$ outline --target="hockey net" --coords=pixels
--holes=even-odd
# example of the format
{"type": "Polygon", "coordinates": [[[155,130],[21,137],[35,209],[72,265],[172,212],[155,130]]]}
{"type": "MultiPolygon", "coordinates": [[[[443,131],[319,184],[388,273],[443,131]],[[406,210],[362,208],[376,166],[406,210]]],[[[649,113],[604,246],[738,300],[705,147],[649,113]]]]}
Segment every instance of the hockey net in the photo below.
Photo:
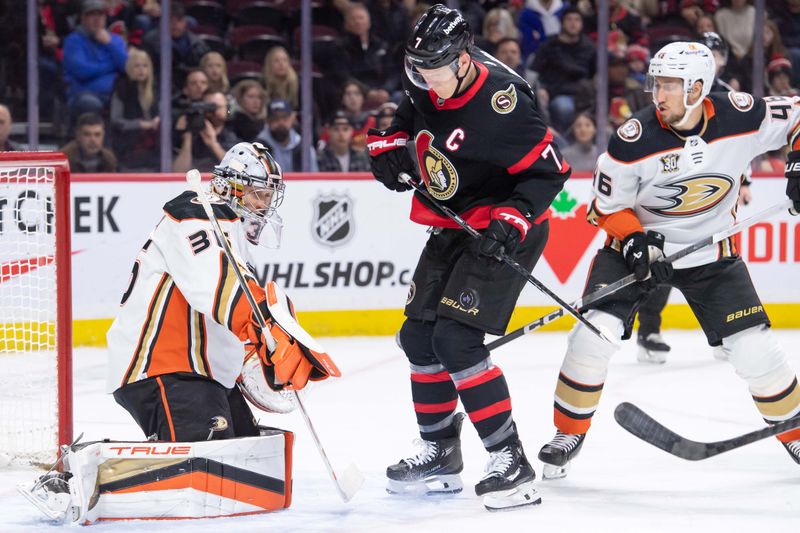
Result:
{"type": "Polygon", "coordinates": [[[0,464],[47,464],[56,460],[59,444],[69,443],[72,439],[70,242],[69,177],[68,166],[63,154],[40,152],[1,152],[0,157],[0,464]]]}

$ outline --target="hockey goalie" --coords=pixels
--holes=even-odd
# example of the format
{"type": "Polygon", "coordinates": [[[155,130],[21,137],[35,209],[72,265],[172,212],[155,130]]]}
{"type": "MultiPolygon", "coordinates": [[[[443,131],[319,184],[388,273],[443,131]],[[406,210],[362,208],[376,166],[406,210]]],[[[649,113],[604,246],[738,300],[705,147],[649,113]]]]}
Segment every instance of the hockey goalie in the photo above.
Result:
{"type": "Polygon", "coordinates": [[[266,149],[258,143],[240,143],[229,150],[214,171],[209,196],[214,215],[227,239],[237,264],[231,264],[196,193],[186,192],[164,204],[164,215],[139,252],[117,316],[107,335],[109,356],[107,390],[144,431],[145,442],[101,441],[62,448],[63,471],[53,470],[19,491],[50,518],[84,524],[105,519],[146,518],[196,518],[258,513],[290,506],[292,432],[258,426],[246,400],[266,412],[285,413],[294,409],[293,394],[311,382],[341,375],[323,348],[298,324],[291,301],[272,281],[261,288],[247,262],[249,245],[279,246],[282,224],[277,212],[285,189],[281,169],[266,149]],[[234,269],[241,270],[258,308],[251,308],[234,269]],[[261,316],[269,331],[262,331],[261,316]]]}

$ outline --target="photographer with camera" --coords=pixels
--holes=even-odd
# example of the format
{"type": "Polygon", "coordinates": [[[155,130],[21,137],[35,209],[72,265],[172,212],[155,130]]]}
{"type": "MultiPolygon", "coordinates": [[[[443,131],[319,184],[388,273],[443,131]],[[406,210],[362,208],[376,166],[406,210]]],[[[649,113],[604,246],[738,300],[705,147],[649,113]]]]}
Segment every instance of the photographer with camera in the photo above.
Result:
{"type": "Polygon", "coordinates": [[[182,113],[175,122],[175,132],[180,135],[180,145],[178,153],[173,163],[173,172],[185,172],[195,167],[202,172],[210,172],[215,164],[223,157],[227,150],[240,141],[232,130],[225,126],[228,116],[228,104],[226,96],[220,91],[206,91],[201,102],[192,102],[182,109],[182,113]]]}

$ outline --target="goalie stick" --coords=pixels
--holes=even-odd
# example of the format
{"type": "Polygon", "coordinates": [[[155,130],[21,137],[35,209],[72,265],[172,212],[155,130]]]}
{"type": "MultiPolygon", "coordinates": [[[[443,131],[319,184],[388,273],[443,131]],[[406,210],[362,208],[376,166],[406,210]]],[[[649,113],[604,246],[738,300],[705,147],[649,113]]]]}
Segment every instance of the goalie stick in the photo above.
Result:
{"type": "Polygon", "coordinates": [[[681,436],[662,425],[636,406],[626,401],[617,406],[614,413],[615,420],[625,429],[642,440],[675,456],[686,460],[695,461],[706,459],[731,450],[739,448],[748,444],[784,433],[800,427],[800,417],[790,419],[730,439],[713,442],[700,442],[691,440],[681,436]]]}
{"type": "MultiPolygon", "coordinates": [[[[672,254],[663,260],[672,263],[694,252],[730,237],[755,224],[764,220],[785,209],[792,209],[793,201],[786,199],[722,231],[713,234],[686,247],[672,254]]],[[[490,351],[527,334],[565,315],[565,310],[561,308],[549,313],[528,324],[490,342],[486,346],[490,351]]],[[[636,281],[635,274],[630,274],[613,283],[580,298],[572,303],[572,307],[578,309],[583,312],[587,306],[620,290],[630,285],[636,281]]]]}
{"type": "MultiPolygon", "coordinates": [[[[277,344],[271,335],[255,299],[247,284],[239,263],[236,259],[225,235],[215,216],[211,205],[201,185],[201,174],[196,168],[186,172],[186,180],[191,189],[196,193],[210,221],[217,240],[220,242],[228,261],[233,267],[234,272],[246,298],[260,326],[269,350],[274,351],[277,344]]],[[[295,398],[302,414],[304,420],[331,479],[332,479],[341,498],[346,502],[352,498],[364,482],[363,476],[353,462],[339,475],[334,471],[300,396],[297,390],[294,390],[295,398]]]]}
{"type": "MultiPolygon", "coordinates": [[[[506,255],[504,251],[499,251],[495,257],[509,266],[536,288],[556,302],[561,307],[559,311],[569,313],[596,335],[612,345],[617,344],[604,335],[597,327],[582,316],[578,311],[543,284],[521,265],[506,255]]],[[[414,181],[410,175],[404,172],[399,172],[399,180],[410,186],[425,197],[428,201],[467,232],[471,236],[476,239],[481,239],[481,234],[456,213],[436,200],[425,187],[414,181]]]]}

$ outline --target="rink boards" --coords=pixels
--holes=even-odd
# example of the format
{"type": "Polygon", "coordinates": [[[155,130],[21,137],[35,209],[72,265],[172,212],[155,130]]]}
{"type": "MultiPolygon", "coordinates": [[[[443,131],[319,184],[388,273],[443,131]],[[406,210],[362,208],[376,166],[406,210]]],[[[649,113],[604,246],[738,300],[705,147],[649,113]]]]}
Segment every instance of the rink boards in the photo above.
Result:
{"type": "MultiPolygon", "coordinates": [[[[280,250],[259,249],[254,255],[256,269],[261,280],[274,279],[289,293],[304,325],[315,335],[382,335],[394,333],[402,322],[402,310],[418,255],[427,237],[425,228],[409,221],[410,193],[398,194],[384,189],[367,174],[289,174],[285,200],[279,211],[285,222],[280,250]]],[[[182,175],[72,175],[73,302],[75,345],[104,345],[107,329],[128,284],[134,257],[162,215],[161,205],[187,188],[182,175]]],[[[800,261],[800,220],[786,213],[756,225],[742,235],[740,249],[773,322],[777,327],[800,327],[800,284],[795,282],[800,261]]],[[[605,234],[584,221],[592,183],[584,175],[570,180],[552,207],[550,241],[533,275],[565,299],[572,299],[580,295],[594,250],[602,245],[605,234]]],[[[784,198],[785,182],[783,176],[764,176],[754,179],[752,203],[739,211],[741,220],[784,198]]],[[[554,308],[547,298],[529,286],[522,293],[511,327],[527,322],[554,308]]],[[[674,292],[665,315],[665,327],[691,328],[697,325],[680,295],[674,292]]],[[[551,329],[567,329],[572,321],[564,319],[547,326],[551,329]]]]}

